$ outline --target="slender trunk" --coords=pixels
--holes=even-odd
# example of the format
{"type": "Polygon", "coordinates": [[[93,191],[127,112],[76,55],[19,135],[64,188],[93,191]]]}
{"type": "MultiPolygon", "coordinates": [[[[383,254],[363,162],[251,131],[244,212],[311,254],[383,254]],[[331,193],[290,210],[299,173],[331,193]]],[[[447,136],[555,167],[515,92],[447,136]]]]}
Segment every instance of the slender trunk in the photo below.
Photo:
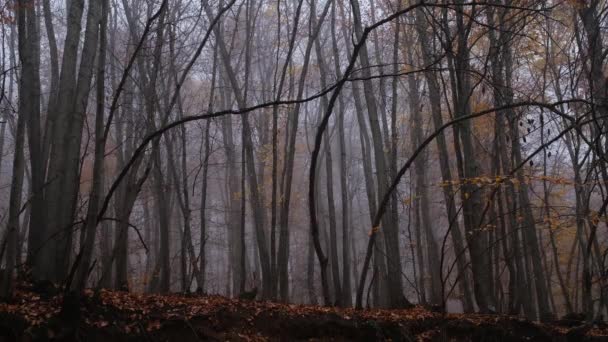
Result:
{"type": "MultiPolygon", "coordinates": [[[[338,100],[339,109],[338,110],[338,140],[340,157],[339,161],[340,177],[340,199],[342,207],[341,217],[342,225],[342,293],[341,304],[345,307],[352,307],[351,273],[351,250],[350,246],[352,242],[350,227],[352,223],[350,219],[350,201],[348,191],[348,180],[349,172],[347,162],[347,155],[345,137],[345,129],[344,124],[346,113],[345,103],[341,95],[338,100]]],[[[336,16],[335,3],[332,3],[331,12],[331,23],[330,23],[332,38],[332,47],[334,66],[336,73],[336,80],[341,78],[338,46],[335,29],[336,23],[336,16]]]]}
{"type": "MultiPolygon", "coordinates": [[[[352,96],[354,104],[359,133],[363,167],[364,179],[368,208],[371,221],[376,210],[376,190],[373,178],[371,151],[369,135],[366,122],[364,116],[364,111],[362,98],[359,86],[357,82],[353,82],[352,87],[352,96]]],[[[383,250],[379,245],[374,250],[378,257],[374,259],[375,269],[377,269],[379,274],[371,284],[375,289],[374,293],[387,293],[386,272],[386,266],[384,258],[382,254],[383,250]]],[[[376,298],[375,302],[378,306],[385,307],[389,304],[386,297],[376,298]]],[[[341,25],[342,37],[346,42],[352,36],[347,33],[345,25],[341,25]]],[[[349,60],[352,58],[351,50],[347,50],[347,56],[349,60]]],[[[340,3],[341,16],[344,18],[344,8],[340,3]]],[[[357,292],[361,292],[365,289],[358,289],[357,292]]],[[[331,35],[336,36],[333,30],[331,35]]],[[[338,40],[332,37],[332,40],[338,40]]],[[[341,73],[338,78],[342,77],[341,73]]]]}
{"type": "MultiPolygon", "coordinates": [[[[13,276],[15,272],[16,261],[18,250],[19,216],[21,207],[23,181],[24,177],[25,162],[24,158],[26,122],[30,119],[31,112],[36,110],[32,105],[28,96],[35,89],[31,88],[33,80],[30,73],[36,70],[27,70],[33,65],[31,59],[34,58],[27,50],[27,43],[28,31],[32,26],[27,24],[31,17],[26,11],[33,11],[31,8],[27,10],[24,5],[19,4],[18,11],[19,49],[21,62],[24,69],[22,72],[30,71],[22,76],[19,83],[19,110],[15,138],[15,145],[12,172],[12,179],[10,191],[9,214],[6,237],[6,244],[7,248],[5,269],[0,276],[0,298],[7,299],[11,298],[14,288],[13,276]]],[[[3,257],[0,253],[0,263],[3,257]]]]}
{"type": "MultiPolygon", "coordinates": [[[[271,244],[270,248],[271,256],[271,268],[273,291],[276,295],[276,289],[277,285],[281,292],[280,295],[281,300],[287,301],[288,297],[288,289],[286,272],[281,276],[278,271],[278,263],[276,255],[276,236],[277,214],[278,200],[277,202],[278,186],[278,131],[278,119],[279,109],[277,105],[273,106],[272,121],[272,184],[271,207],[271,229],[270,238],[271,244]]],[[[295,45],[297,32],[303,0],[300,0],[297,7],[290,41],[288,50],[279,80],[279,83],[274,92],[275,99],[279,100],[282,96],[285,79],[287,71],[295,45]]],[[[281,232],[281,240],[285,239],[285,233],[282,231],[288,227],[283,228],[283,223],[286,227],[289,222],[281,222],[280,228],[281,232]]],[[[277,39],[280,41],[281,29],[280,15],[279,15],[277,39]]],[[[281,265],[284,270],[287,263],[285,262],[281,265]]],[[[277,62],[280,49],[277,47],[277,62]]],[[[280,7],[280,1],[276,4],[280,7]]],[[[305,78],[305,74],[300,77],[305,78]]]]}
{"type": "Polygon", "coordinates": [[[103,189],[104,167],[104,160],[106,140],[103,133],[104,129],[105,83],[105,72],[107,39],[106,32],[108,4],[108,0],[101,1],[101,22],[99,42],[99,52],[96,79],[97,83],[96,92],[95,138],[95,144],[92,187],[89,198],[89,204],[86,217],[84,229],[86,236],[84,244],[81,247],[81,255],[76,276],[76,280],[73,284],[74,289],[82,291],[86,286],[89,273],[89,268],[93,254],[97,223],[97,217],[103,189]]]}
{"type": "MultiPolygon", "coordinates": [[[[466,262],[466,258],[463,252],[465,250],[464,241],[457,218],[458,213],[456,209],[455,199],[453,195],[455,193],[451,184],[452,178],[449,156],[445,135],[442,133],[436,137],[442,180],[444,184],[443,193],[447,211],[448,221],[451,225],[450,232],[455,252],[458,274],[460,278],[459,283],[459,287],[463,297],[463,306],[465,312],[474,312],[472,295],[466,262]]],[[[440,88],[436,77],[433,72],[428,71],[424,73],[427,82],[431,112],[434,128],[437,129],[443,125],[440,88]]],[[[431,63],[433,59],[428,36],[425,28],[426,24],[422,10],[416,9],[416,26],[419,38],[423,60],[431,63]]]]}
{"type": "MultiPolygon", "coordinates": [[[[417,223],[418,228],[425,234],[427,262],[427,271],[429,272],[431,285],[430,298],[431,304],[440,305],[443,303],[443,297],[441,281],[441,272],[439,260],[439,251],[436,239],[433,233],[430,217],[429,199],[425,184],[426,162],[426,153],[422,152],[417,158],[414,163],[415,177],[415,190],[412,196],[414,201],[418,202],[417,206],[419,213],[419,219],[417,223]]],[[[420,111],[422,106],[419,91],[419,82],[413,74],[407,77],[408,84],[409,102],[409,107],[411,118],[411,126],[410,135],[412,148],[414,148],[422,143],[422,134],[424,130],[423,122],[420,116],[420,111]]],[[[408,51],[407,55],[410,64],[413,64],[413,58],[408,51]]]]}
{"type": "Polygon", "coordinates": [[[0,298],[6,299],[11,298],[14,288],[13,274],[15,273],[16,260],[18,252],[19,215],[21,206],[22,188],[24,175],[24,153],[25,127],[27,117],[27,113],[23,107],[22,103],[26,102],[22,95],[23,85],[20,85],[20,111],[17,123],[17,127],[15,139],[15,149],[13,163],[13,178],[11,184],[9,208],[9,214],[6,238],[6,257],[5,270],[0,278],[0,298]]]}
{"type": "Polygon", "coordinates": [[[210,121],[207,121],[205,129],[204,148],[204,161],[202,175],[201,197],[200,218],[200,233],[199,267],[201,276],[200,283],[197,284],[197,289],[200,289],[201,293],[205,291],[206,279],[206,274],[207,256],[206,252],[207,232],[207,217],[206,212],[207,198],[208,176],[210,149],[210,121]]]}
{"type": "MultiPolygon", "coordinates": [[[[234,285],[238,287],[238,294],[242,294],[245,290],[246,272],[245,268],[246,264],[246,251],[245,236],[246,214],[246,163],[244,162],[246,158],[246,150],[244,145],[242,146],[241,161],[241,178],[240,187],[241,191],[240,212],[240,218],[238,235],[238,249],[237,258],[239,274],[232,275],[235,278],[234,285]]],[[[244,142],[244,129],[242,132],[242,139],[244,142]]],[[[271,296],[275,293],[271,291],[271,296]]]]}
{"type": "MultiPolygon", "coordinates": [[[[270,269],[270,257],[267,245],[266,233],[263,225],[265,221],[264,207],[260,200],[260,191],[256,172],[251,128],[247,114],[242,115],[243,125],[243,134],[244,140],[243,142],[246,156],[245,161],[248,172],[247,177],[249,185],[252,206],[257,240],[262,270],[262,277],[263,285],[262,298],[270,298],[272,289],[270,269]]],[[[220,56],[230,84],[235,95],[237,102],[239,108],[246,108],[246,102],[239,89],[240,89],[235,72],[231,64],[229,55],[221,33],[216,27],[215,32],[217,43],[219,48],[220,56]]],[[[211,12],[209,5],[205,5],[205,10],[210,18],[211,12]]]]}
{"type": "Polygon", "coordinates": [[[51,11],[50,0],[45,0],[43,3],[43,11],[45,28],[47,35],[49,54],[50,59],[49,59],[51,71],[50,74],[50,91],[47,108],[47,114],[42,145],[43,170],[46,170],[46,166],[48,161],[48,157],[50,146],[51,133],[53,132],[53,126],[56,120],[57,114],[56,112],[60,77],[59,72],[59,57],[51,11]]]}
{"type": "MultiPolygon", "coordinates": [[[[40,47],[39,24],[36,11],[36,6],[26,4],[19,1],[20,6],[27,6],[26,13],[27,36],[23,47],[29,51],[19,51],[25,54],[22,58],[22,77],[30,79],[26,96],[31,103],[27,121],[27,129],[29,153],[31,173],[31,204],[29,212],[30,236],[38,234],[45,224],[46,220],[44,197],[44,190],[45,164],[43,152],[43,144],[41,128],[41,121],[40,104],[41,100],[39,71],[40,69],[40,47]]],[[[39,246],[40,238],[34,238],[36,241],[36,246],[39,246]]],[[[53,57],[53,48],[50,44],[51,57],[53,57]]],[[[55,79],[56,74],[52,74],[52,80],[55,79]]],[[[52,59],[51,62],[57,62],[52,59]]]]}
{"type": "MultiPolygon", "coordinates": [[[[531,204],[528,194],[528,188],[524,178],[523,170],[521,168],[515,173],[520,183],[519,199],[523,208],[524,224],[523,232],[525,239],[531,258],[540,319],[544,321],[554,318],[549,306],[547,285],[545,277],[545,272],[542,266],[535,221],[532,211],[531,204]]],[[[512,146],[512,152],[514,156],[514,163],[519,166],[522,162],[521,149],[519,142],[519,133],[515,118],[515,112],[508,110],[507,113],[508,117],[513,118],[509,122],[511,132],[512,146]]],[[[512,61],[510,49],[505,49],[503,53],[503,57],[505,65],[505,78],[506,91],[504,95],[504,103],[508,104],[512,103],[513,96],[511,84],[512,72],[512,61]]]]}
{"type": "MultiPolygon", "coordinates": [[[[278,251],[277,256],[278,258],[277,263],[280,294],[281,301],[287,301],[289,297],[289,293],[288,280],[289,280],[288,267],[290,247],[290,238],[289,219],[293,178],[295,163],[296,142],[300,113],[301,104],[297,103],[288,117],[287,137],[282,180],[281,208],[279,216],[279,224],[280,230],[278,251]]],[[[299,82],[298,82],[296,99],[303,99],[306,83],[313,45],[320,30],[332,1],[328,1],[320,17],[317,21],[317,25],[314,27],[311,20],[311,29],[312,33],[309,37],[304,54],[299,82]]]]}
{"type": "MultiPolygon", "coordinates": [[[[211,151],[211,144],[210,133],[211,121],[209,120],[205,124],[204,139],[204,158],[203,162],[201,194],[200,209],[200,235],[199,266],[201,278],[197,285],[197,292],[205,292],[206,270],[207,258],[206,253],[207,231],[207,217],[206,213],[208,180],[209,162],[211,151]]],[[[212,113],[215,103],[215,94],[217,75],[217,48],[214,48],[213,55],[213,68],[211,86],[211,91],[209,99],[208,111],[212,113]]]]}
{"type": "MultiPolygon", "coordinates": [[[[489,311],[492,306],[490,285],[491,279],[488,255],[485,255],[487,244],[487,235],[478,228],[484,227],[480,215],[482,211],[481,206],[481,189],[471,182],[467,182],[462,186],[461,197],[463,204],[463,213],[467,240],[470,256],[475,298],[480,311],[485,312],[489,311]]],[[[471,29],[464,21],[464,15],[461,8],[456,13],[456,39],[458,47],[452,61],[453,72],[451,70],[455,117],[471,114],[471,107],[470,103],[471,89],[469,69],[469,48],[468,37],[471,29]]],[[[473,134],[470,121],[466,121],[456,125],[455,131],[459,132],[455,138],[462,149],[462,175],[465,180],[472,180],[479,176],[480,171],[473,142],[473,134]]]]}
{"type": "MultiPolygon", "coordinates": [[[[53,142],[49,164],[49,179],[54,179],[50,184],[48,190],[51,196],[45,196],[48,213],[52,218],[48,220],[52,228],[51,232],[58,235],[53,238],[54,268],[51,275],[54,280],[63,281],[67,275],[71,255],[72,235],[72,224],[76,208],[79,186],[81,141],[85,114],[90,90],[95,58],[98,46],[100,13],[100,2],[88,7],[86,25],[80,63],[77,76],[74,83],[67,84],[75,69],[67,71],[66,79],[63,76],[65,64],[69,62],[68,70],[77,62],[73,60],[66,61],[66,57],[74,57],[67,53],[68,48],[64,48],[64,64],[60,83],[59,100],[59,110],[67,112],[59,115],[67,115],[57,119],[68,121],[57,125],[62,127],[54,129],[53,142]],[[65,87],[66,93],[62,92],[62,83],[66,83],[65,87]],[[74,96],[69,96],[70,91],[74,96]],[[62,98],[67,95],[67,99],[62,98]]],[[[80,18],[84,6],[83,1],[72,0],[70,11],[70,23],[67,30],[69,37],[70,26],[74,26],[74,39],[78,40],[80,35],[80,18]],[[72,20],[72,10],[76,15],[72,20]]],[[[68,46],[68,36],[64,46],[68,46]]],[[[79,45],[76,41],[74,49],[79,45]]]]}
{"type": "MultiPolygon", "coordinates": [[[[237,278],[241,275],[238,250],[239,246],[238,233],[240,229],[240,216],[239,212],[243,210],[240,206],[240,198],[245,195],[241,193],[238,171],[239,170],[237,150],[234,142],[233,119],[229,116],[221,119],[222,136],[225,156],[228,170],[226,182],[226,193],[228,194],[227,203],[228,211],[225,215],[225,219],[227,231],[229,253],[230,269],[233,276],[232,285],[235,292],[240,286],[240,280],[237,278]]],[[[221,92],[220,101],[223,106],[228,106],[228,101],[226,92],[221,92]]],[[[219,77],[220,86],[225,85],[224,79],[219,77]]]]}
{"type": "MultiPolygon", "coordinates": [[[[378,196],[384,196],[388,189],[389,184],[384,146],[380,126],[378,108],[373,88],[373,84],[370,78],[370,64],[366,47],[364,45],[359,54],[360,61],[362,68],[362,75],[367,80],[363,81],[364,91],[364,95],[367,106],[369,117],[368,116],[372,137],[372,145],[376,170],[376,174],[378,190],[378,196]]],[[[382,218],[381,228],[383,232],[385,248],[385,255],[387,268],[388,282],[388,292],[389,306],[397,308],[406,306],[409,304],[403,293],[402,276],[402,272],[397,222],[394,221],[390,214],[382,218]]],[[[351,4],[353,12],[355,32],[358,39],[361,39],[363,32],[361,17],[358,0],[351,0],[351,4]]],[[[380,227],[373,227],[373,229],[380,229],[380,227]]],[[[377,245],[381,246],[382,242],[377,245]]]]}
{"type": "MultiPolygon", "coordinates": [[[[338,251],[337,235],[336,230],[336,214],[334,198],[333,179],[333,163],[331,147],[331,140],[327,129],[324,133],[325,142],[324,144],[325,164],[325,171],[326,189],[328,216],[329,238],[327,242],[329,245],[330,263],[333,283],[335,300],[334,304],[341,305],[342,293],[340,278],[338,251]]],[[[324,60],[319,39],[315,40],[315,48],[319,70],[320,85],[322,89],[327,89],[327,81],[326,77],[328,69],[324,60]]],[[[320,113],[320,117],[328,109],[328,100],[325,95],[321,100],[320,113]]],[[[314,12],[314,4],[312,8],[314,12]]]]}

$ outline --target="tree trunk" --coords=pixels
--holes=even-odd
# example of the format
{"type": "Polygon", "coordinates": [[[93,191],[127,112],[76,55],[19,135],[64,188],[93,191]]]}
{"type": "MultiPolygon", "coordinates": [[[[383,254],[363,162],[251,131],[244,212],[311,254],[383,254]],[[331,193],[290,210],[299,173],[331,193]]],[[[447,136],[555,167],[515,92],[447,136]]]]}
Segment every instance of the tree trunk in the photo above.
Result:
{"type": "MultiPolygon", "coordinates": [[[[351,272],[351,236],[350,227],[352,224],[350,217],[350,203],[348,187],[348,180],[349,172],[347,158],[347,149],[345,139],[345,129],[344,124],[346,113],[346,106],[341,95],[338,100],[339,109],[338,110],[338,140],[340,156],[339,165],[340,173],[340,199],[342,207],[341,217],[342,225],[342,293],[341,304],[345,307],[352,307],[351,272]]],[[[330,25],[332,38],[332,47],[334,66],[336,73],[336,80],[342,77],[340,69],[338,44],[335,31],[336,21],[336,17],[335,2],[332,2],[331,13],[331,21],[330,25]]]]}
{"type": "MultiPolygon", "coordinates": [[[[324,142],[325,165],[325,171],[326,189],[328,216],[329,238],[328,245],[329,243],[330,264],[331,268],[335,299],[334,304],[341,305],[342,293],[340,278],[340,271],[338,253],[338,248],[336,228],[336,214],[334,198],[333,179],[333,162],[331,148],[331,139],[327,129],[324,131],[325,144],[324,142]]],[[[319,39],[315,40],[315,49],[317,57],[317,61],[319,66],[319,76],[321,88],[326,90],[327,86],[326,77],[328,70],[324,60],[319,39]]],[[[326,96],[321,97],[320,116],[328,109],[328,101],[326,96]]],[[[314,12],[314,4],[312,8],[314,12]]]]}
{"type": "MultiPolygon", "coordinates": [[[[246,157],[245,161],[248,172],[247,177],[251,194],[251,203],[253,207],[253,214],[257,240],[262,270],[262,277],[263,285],[262,298],[270,298],[272,289],[270,269],[270,258],[267,243],[266,234],[263,225],[265,221],[264,207],[260,200],[260,191],[258,187],[258,181],[256,173],[251,129],[247,114],[243,114],[242,118],[243,122],[243,129],[244,145],[246,157]]],[[[245,108],[246,104],[245,100],[240,92],[240,88],[234,70],[231,65],[229,55],[220,31],[216,26],[214,30],[222,62],[228,79],[236,98],[237,102],[239,108],[245,108]]],[[[209,5],[205,5],[205,10],[209,18],[212,17],[209,5]]]]}
{"type": "MultiPolygon", "coordinates": [[[[491,302],[491,291],[488,287],[491,282],[491,276],[489,272],[490,266],[488,255],[485,255],[487,244],[487,235],[478,229],[483,227],[481,202],[481,189],[470,181],[481,175],[477,162],[472,137],[472,131],[470,121],[465,121],[455,125],[455,132],[459,132],[454,137],[456,150],[459,154],[462,147],[462,177],[466,180],[461,190],[461,195],[465,228],[471,263],[475,298],[480,311],[487,312],[495,305],[491,302]]],[[[461,8],[456,13],[456,40],[458,45],[455,55],[448,54],[452,61],[450,73],[451,79],[454,114],[456,118],[471,114],[470,102],[471,90],[469,70],[469,52],[468,39],[470,28],[464,21],[464,15],[461,8]]],[[[447,17],[444,17],[444,25],[447,25],[447,17]]]]}
{"type": "MultiPolygon", "coordinates": [[[[463,297],[463,303],[464,311],[469,313],[474,311],[473,302],[467,267],[467,261],[464,253],[465,249],[464,245],[464,241],[457,218],[458,214],[454,197],[455,192],[451,184],[452,178],[450,167],[449,155],[445,136],[442,131],[436,138],[442,179],[444,184],[443,191],[450,231],[455,252],[456,262],[459,278],[459,287],[463,297]]],[[[428,71],[424,73],[427,83],[429,94],[429,99],[434,128],[437,129],[443,125],[443,121],[441,109],[441,99],[440,88],[436,77],[432,72],[428,71]]],[[[425,28],[427,24],[421,9],[416,9],[416,25],[422,53],[423,60],[430,63],[434,60],[431,50],[428,36],[425,28]]]]}
{"type": "MultiPolygon", "coordinates": [[[[439,252],[436,239],[433,233],[430,218],[428,192],[425,186],[426,160],[426,153],[422,152],[417,158],[414,163],[415,177],[415,190],[412,196],[413,200],[418,202],[417,208],[420,212],[419,216],[420,220],[417,221],[417,228],[424,232],[426,243],[427,267],[431,284],[430,298],[431,304],[438,305],[443,304],[443,293],[441,275],[441,270],[439,260],[439,252]]],[[[422,142],[422,134],[424,130],[423,122],[420,116],[422,105],[420,100],[419,87],[419,82],[414,75],[408,75],[407,79],[409,88],[409,106],[411,118],[411,126],[410,135],[412,148],[419,146],[422,142]]],[[[413,64],[413,59],[410,52],[408,55],[409,64],[413,64]]],[[[421,269],[421,275],[425,273],[421,269]]]]}
{"type": "Polygon", "coordinates": [[[108,0],[103,0],[100,5],[101,15],[101,20],[99,40],[99,52],[97,64],[96,112],[95,121],[95,144],[92,187],[89,198],[89,204],[86,217],[84,229],[86,235],[85,242],[81,247],[80,253],[81,255],[76,276],[76,280],[73,284],[73,288],[81,292],[86,286],[89,273],[89,269],[93,253],[96,234],[97,218],[101,198],[103,190],[104,166],[104,160],[106,140],[104,136],[105,76],[107,39],[106,32],[107,22],[108,0]]]}
{"type": "MultiPolygon", "coordinates": [[[[378,190],[378,196],[384,196],[389,186],[388,173],[379,121],[379,117],[376,100],[374,94],[373,85],[370,79],[369,59],[365,45],[359,52],[360,63],[363,69],[362,74],[367,80],[363,81],[364,91],[364,95],[367,106],[371,131],[378,190]]],[[[389,215],[382,218],[381,227],[373,227],[373,229],[382,229],[384,238],[388,280],[388,293],[389,305],[396,308],[403,307],[409,304],[403,294],[402,277],[402,272],[397,222],[393,221],[391,216],[389,215]]],[[[357,38],[361,39],[363,32],[358,0],[351,0],[353,12],[355,31],[357,38]]]]}
{"type": "MultiPolygon", "coordinates": [[[[36,66],[36,61],[38,57],[33,55],[37,50],[30,50],[28,39],[34,24],[29,21],[36,17],[27,12],[35,10],[19,3],[17,13],[18,22],[19,48],[20,61],[22,65],[22,74],[19,84],[19,108],[15,138],[15,145],[12,169],[12,178],[10,190],[9,213],[6,235],[6,258],[5,269],[0,276],[0,298],[7,299],[11,298],[15,285],[13,277],[15,270],[17,256],[19,252],[18,247],[19,219],[21,207],[23,182],[25,165],[24,157],[26,124],[31,118],[32,113],[40,109],[34,107],[30,97],[36,94],[34,87],[35,82],[33,73],[37,73],[38,69],[30,69],[36,66]]],[[[0,263],[2,260],[2,254],[0,254],[0,263]]]]}
{"type": "MultiPolygon", "coordinates": [[[[280,230],[278,251],[277,256],[278,258],[277,263],[280,299],[286,302],[289,298],[289,291],[288,282],[289,280],[288,267],[290,247],[290,237],[289,220],[293,175],[295,160],[296,141],[298,128],[301,105],[300,103],[296,103],[288,118],[288,123],[285,155],[282,176],[281,186],[282,192],[281,197],[282,199],[279,217],[279,224],[280,230]]],[[[323,12],[318,20],[316,27],[311,23],[311,30],[304,54],[300,78],[298,83],[296,99],[302,99],[304,95],[312,48],[329,8],[331,1],[328,1],[323,12]]]]}

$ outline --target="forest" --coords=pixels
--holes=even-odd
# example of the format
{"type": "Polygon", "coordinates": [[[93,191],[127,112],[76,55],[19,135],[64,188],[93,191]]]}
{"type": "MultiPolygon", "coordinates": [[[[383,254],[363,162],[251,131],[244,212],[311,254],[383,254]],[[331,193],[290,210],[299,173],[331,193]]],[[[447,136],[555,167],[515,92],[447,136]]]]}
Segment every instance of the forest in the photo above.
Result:
{"type": "MultiPolygon", "coordinates": [[[[185,310],[178,330],[194,333],[191,340],[234,340],[253,332],[261,337],[283,336],[283,340],[306,339],[312,329],[349,340],[351,331],[361,331],[366,340],[404,338],[399,319],[411,325],[408,334],[422,333],[430,320],[453,332],[467,325],[495,319],[557,334],[556,321],[584,328],[583,334],[608,333],[608,219],[608,6],[605,0],[4,0],[0,2],[0,320],[19,323],[0,324],[0,336],[18,338],[28,326],[79,325],[96,328],[98,340],[107,340],[101,331],[122,321],[121,332],[150,340],[177,339],[163,321],[185,310]],[[224,330],[241,331],[237,336],[212,333],[199,316],[220,320],[224,330]],[[279,312],[284,330],[273,330],[263,322],[279,312]],[[146,315],[152,311],[166,315],[152,322],[146,315]],[[253,318],[256,331],[246,328],[253,318]],[[164,332],[151,339],[151,330],[164,332]]],[[[69,340],[81,334],[63,327],[52,334],[69,340]]]]}

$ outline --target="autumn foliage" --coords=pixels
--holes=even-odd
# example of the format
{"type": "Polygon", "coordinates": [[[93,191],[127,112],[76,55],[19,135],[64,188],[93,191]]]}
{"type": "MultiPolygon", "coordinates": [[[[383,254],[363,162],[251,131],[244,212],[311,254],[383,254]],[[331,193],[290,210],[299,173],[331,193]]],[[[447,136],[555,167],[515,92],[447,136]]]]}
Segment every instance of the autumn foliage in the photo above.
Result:
{"type": "Polygon", "coordinates": [[[22,289],[18,290],[13,302],[0,304],[0,340],[48,340],[114,341],[139,340],[162,341],[208,341],[325,340],[404,340],[433,341],[444,336],[454,341],[476,339],[485,336],[494,340],[527,340],[550,341],[560,337],[583,337],[587,340],[599,340],[608,333],[608,326],[602,323],[586,324],[582,322],[561,320],[548,324],[538,324],[514,317],[499,315],[442,314],[417,306],[410,309],[394,310],[371,309],[361,310],[232,299],[221,296],[184,294],[153,295],[103,290],[97,291],[87,290],[77,299],[79,309],[76,314],[67,314],[63,309],[66,302],[61,294],[46,299],[38,293],[22,289]]]}

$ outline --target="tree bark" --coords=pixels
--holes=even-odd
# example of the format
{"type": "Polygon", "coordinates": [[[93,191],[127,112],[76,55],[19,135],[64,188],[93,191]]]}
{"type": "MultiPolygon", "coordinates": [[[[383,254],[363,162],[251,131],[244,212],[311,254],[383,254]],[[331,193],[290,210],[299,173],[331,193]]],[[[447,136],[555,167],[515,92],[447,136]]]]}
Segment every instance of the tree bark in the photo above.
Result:
{"type": "MultiPolygon", "coordinates": [[[[369,61],[367,49],[364,45],[359,53],[360,63],[363,69],[362,74],[367,80],[363,81],[364,91],[364,95],[367,106],[372,137],[372,145],[376,170],[376,174],[378,190],[379,195],[386,193],[389,185],[388,172],[379,121],[379,117],[376,100],[374,94],[373,85],[370,79],[369,61]]],[[[402,272],[397,222],[393,221],[390,215],[383,217],[381,227],[374,227],[374,229],[382,229],[385,237],[385,245],[388,282],[388,292],[389,306],[397,308],[406,306],[409,304],[403,294],[402,277],[402,272]]],[[[355,32],[358,39],[361,39],[363,32],[358,0],[351,0],[351,4],[353,12],[355,32]]]]}
{"type": "MultiPolygon", "coordinates": [[[[459,283],[459,287],[463,297],[463,307],[465,312],[474,312],[472,295],[469,283],[469,277],[466,264],[467,262],[464,252],[464,241],[457,218],[458,213],[456,209],[456,205],[454,196],[455,192],[451,184],[452,178],[449,156],[445,135],[442,133],[437,136],[437,144],[442,180],[445,185],[443,188],[443,193],[446,206],[448,220],[452,226],[449,227],[455,252],[458,274],[460,278],[459,283]]],[[[430,107],[434,128],[437,129],[443,125],[440,88],[436,77],[432,71],[425,71],[424,74],[428,87],[430,107]]],[[[428,36],[425,28],[427,23],[424,18],[422,9],[416,9],[416,27],[420,43],[423,60],[428,62],[432,62],[434,58],[431,49],[428,36]]]]}
{"type": "Polygon", "coordinates": [[[103,190],[103,179],[105,175],[104,161],[106,141],[104,135],[105,77],[107,38],[106,30],[107,22],[108,0],[103,0],[98,6],[101,13],[101,20],[99,32],[99,51],[97,65],[97,75],[95,129],[95,144],[92,187],[89,198],[89,205],[87,211],[84,229],[86,236],[84,245],[81,246],[80,254],[82,254],[80,259],[76,276],[76,281],[72,284],[76,290],[81,291],[86,287],[90,264],[93,254],[97,223],[97,216],[103,190]]]}

